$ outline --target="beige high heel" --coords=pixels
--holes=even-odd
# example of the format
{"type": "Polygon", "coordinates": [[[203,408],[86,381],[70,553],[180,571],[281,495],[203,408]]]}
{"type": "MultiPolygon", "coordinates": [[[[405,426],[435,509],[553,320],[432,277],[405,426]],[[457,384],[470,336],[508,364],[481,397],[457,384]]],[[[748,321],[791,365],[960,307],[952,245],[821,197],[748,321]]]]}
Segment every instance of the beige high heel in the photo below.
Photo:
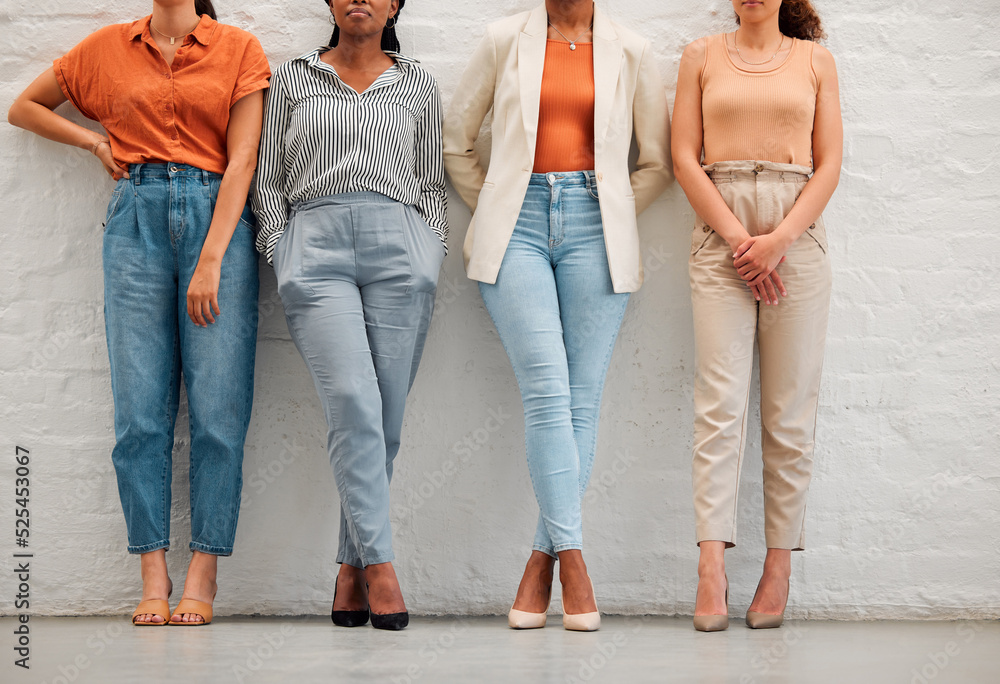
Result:
{"type": "Polygon", "coordinates": [[[784,610],[787,605],[787,594],[790,590],[790,585],[786,593],[786,603],[781,613],[776,615],[756,612],[748,610],[746,617],[746,623],[749,628],[754,629],[768,629],[780,627],[783,623],[784,610]]]}
{"type": "MultiPolygon", "coordinates": [[[[564,629],[571,631],[591,632],[599,630],[601,625],[600,611],[596,611],[582,614],[569,614],[565,612],[565,604],[563,607],[563,623],[564,629]]],[[[594,590],[592,580],[590,581],[592,592],[595,596],[595,607],[596,605],[596,594],[594,590]]]]}
{"type": "MultiPolygon", "coordinates": [[[[534,613],[517,610],[512,607],[508,614],[508,623],[510,628],[519,630],[543,628],[546,624],[548,604],[547,602],[546,610],[540,613],[534,613]]],[[[551,600],[551,586],[550,584],[549,595],[549,600],[551,600]]]]}
{"type": "Polygon", "coordinates": [[[726,609],[727,613],[723,615],[714,615],[694,616],[693,621],[694,627],[697,631],[708,632],[724,631],[728,629],[729,624],[728,611],[728,592],[729,588],[728,581],[728,577],[726,577],[726,590],[725,595],[726,609]]]}

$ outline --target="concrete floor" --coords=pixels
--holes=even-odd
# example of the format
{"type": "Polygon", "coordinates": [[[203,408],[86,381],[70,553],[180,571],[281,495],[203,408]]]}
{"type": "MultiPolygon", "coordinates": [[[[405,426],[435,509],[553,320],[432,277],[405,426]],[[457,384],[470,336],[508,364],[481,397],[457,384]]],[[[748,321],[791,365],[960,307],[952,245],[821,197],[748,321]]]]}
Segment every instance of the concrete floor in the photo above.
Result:
{"type": "Polygon", "coordinates": [[[619,683],[672,682],[718,684],[920,684],[959,683],[992,684],[1000,682],[1000,622],[838,622],[794,621],[777,630],[752,631],[733,618],[728,632],[704,634],[693,631],[690,618],[605,617],[601,632],[586,634],[565,632],[558,617],[550,615],[548,628],[527,632],[508,630],[504,618],[414,618],[406,631],[395,633],[334,627],[328,618],[219,618],[210,626],[194,628],[133,628],[125,618],[34,618],[30,620],[30,672],[12,665],[11,634],[18,624],[11,617],[0,620],[6,662],[0,668],[0,681],[53,684],[163,682],[309,683],[313,682],[442,683],[551,683],[604,682],[619,683]]]}

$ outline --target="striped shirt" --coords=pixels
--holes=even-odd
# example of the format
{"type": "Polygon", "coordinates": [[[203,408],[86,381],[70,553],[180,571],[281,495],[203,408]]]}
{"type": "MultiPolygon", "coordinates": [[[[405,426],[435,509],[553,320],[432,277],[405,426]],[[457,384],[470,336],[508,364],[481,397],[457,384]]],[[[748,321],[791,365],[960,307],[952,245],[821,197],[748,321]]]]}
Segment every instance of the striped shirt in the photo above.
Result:
{"type": "Polygon", "coordinates": [[[266,102],[255,189],[252,205],[258,222],[257,248],[272,264],[274,247],[286,228],[291,204],[344,192],[373,191],[414,207],[447,248],[446,191],[442,152],[442,112],[436,80],[413,59],[394,53],[386,53],[396,61],[361,95],[341,80],[334,68],[319,58],[328,48],[320,47],[275,69],[266,102]]]}

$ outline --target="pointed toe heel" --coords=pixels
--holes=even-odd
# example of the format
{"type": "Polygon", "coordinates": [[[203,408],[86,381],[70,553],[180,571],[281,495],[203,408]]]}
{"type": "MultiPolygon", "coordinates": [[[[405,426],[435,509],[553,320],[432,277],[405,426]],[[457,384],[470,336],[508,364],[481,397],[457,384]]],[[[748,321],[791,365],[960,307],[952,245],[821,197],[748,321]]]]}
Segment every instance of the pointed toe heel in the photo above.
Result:
{"type": "Polygon", "coordinates": [[[787,597],[790,592],[790,587],[786,589],[786,605],[782,610],[780,614],[767,614],[748,610],[746,617],[746,625],[752,629],[772,629],[781,627],[783,623],[784,613],[787,606],[787,597]]]}
{"type": "Polygon", "coordinates": [[[392,631],[400,631],[407,627],[408,623],[408,612],[393,613],[381,615],[371,611],[370,616],[372,627],[376,629],[392,631]]]}
{"type": "MultiPolygon", "coordinates": [[[[601,618],[599,610],[592,612],[581,614],[567,614],[564,607],[563,620],[564,629],[571,631],[589,632],[598,631],[601,625],[601,618]]],[[[591,579],[591,587],[592,593],[595,597],[595,606],[596,604],[596,593],[591,579]]]]}
{"type": "Polygon", "coordinates": [[[510,628],[519,630],[536,629],[542,628],[546,625],[547,612],[535,613],[517,610],[512,607],[508,614],[508,624],[510,628]]]}
{"type": "Polygon", "coordinates": [[[693,619],[695,630],[702,632],[709,632],[724,631],[728,629],[729,623],[728,615],[709,615],[705,616],[695,616],[693,619]]]}
{"type": "Polygon", "coordinates": [[[726,582],[725,600],[727,613],[723,615],[714,615],[694,616],[693,621],[694,627],[697,631],[704,632],[714,632],[727,630],[729,626],[728,609],[728,594],[729,586],[727,577],[726,582]]]}
{"type": "Polygon", "coordinates": [[[331,619],[334,624],[341,627],[356,627],[365,625],[369,620],[369,610],[357,611],[341,611],[331,610],[331,619]]]}
{"type": "Polygon", "coordinates": [[[749,628],[754,629],[768,629],[777,628],[781,626],[783,622],[783,613],[778,615],[759,613],[752,611],[748,611],[746,615],[746,623],[749,628]]]}
{"type": "MultiPolygon", "coordinates": [[[[331,609],[331,619],[334,624],[341,627],[356,627],[365,625],[369,620],[370,611],[367,608],[363,610],[341,611],[331,609]]],[[[335,588],[334,605],[336,602],[337,584],[335,580],[335,588]]]]}

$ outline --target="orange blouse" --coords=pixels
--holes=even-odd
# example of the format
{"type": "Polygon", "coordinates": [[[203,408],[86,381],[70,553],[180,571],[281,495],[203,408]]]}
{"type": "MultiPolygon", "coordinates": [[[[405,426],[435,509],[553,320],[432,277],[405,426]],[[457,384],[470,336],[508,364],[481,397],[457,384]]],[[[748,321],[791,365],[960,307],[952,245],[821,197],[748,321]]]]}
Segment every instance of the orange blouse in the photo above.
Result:
{"type": "Polygon", "coordinates": [[[537,138],[533,172],[538,173],[594,170],[594,131],[595,92],[593,43],[577,43],[575,52],[569,48],[570,42],[549,39],[547,45],[540,98],[537,138]]]}
{"type": "Polygon", "coordinates": [[[64,56],[54,61],[54,72],[64,94],[84,116],[99,122],[107,131],[114,159],[121,164],[175,162],[222,174],[227,169],[227,132],[231,107],[244,96],[268,87],[270,69],[261,45],[252,34],[202,15],[200,23],[177,49],[172,65],[167,65],[150,33],[150,16],[130,24],[111,25],[94,32],[64,56]]]}

